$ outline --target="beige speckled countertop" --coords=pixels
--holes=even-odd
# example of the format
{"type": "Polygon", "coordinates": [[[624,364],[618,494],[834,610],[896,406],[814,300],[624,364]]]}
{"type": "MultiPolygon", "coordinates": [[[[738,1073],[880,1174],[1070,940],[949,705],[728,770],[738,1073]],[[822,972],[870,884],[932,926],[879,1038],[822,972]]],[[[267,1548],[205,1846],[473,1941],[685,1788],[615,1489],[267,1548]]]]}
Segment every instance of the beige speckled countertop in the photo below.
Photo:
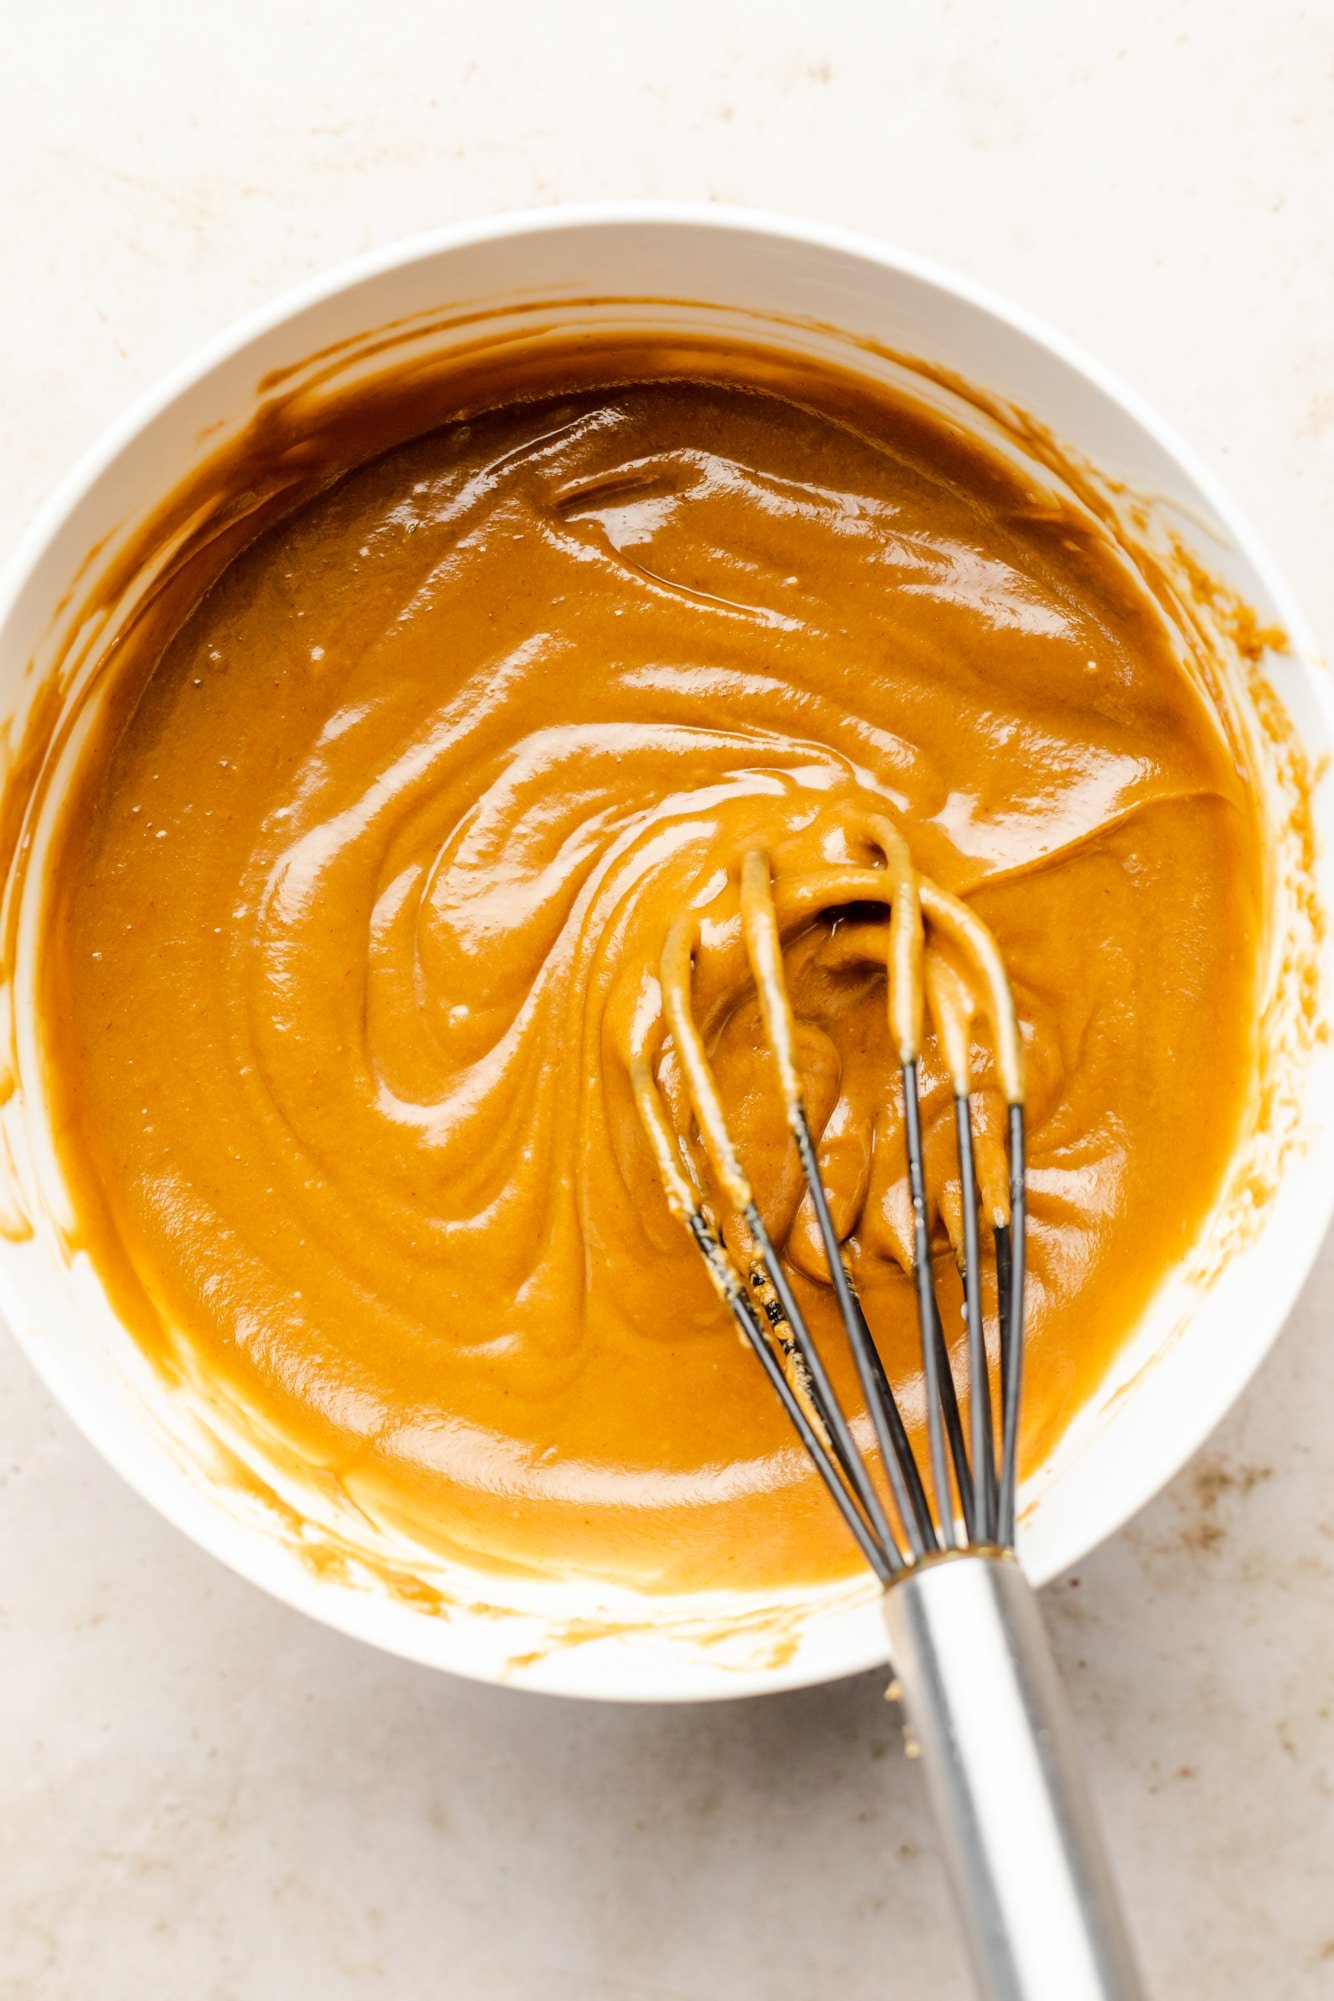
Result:
{"type": "MultiPolygon", "coordinates": [[[[380,8],[243,0],[208,9],[158,0],[44,0],[9,23],[0,89],[0,244],[7,281],[0,330],[0,547],[8,545],[75,454],[141,389],[216,329],[286,285],[384,239],[497,207],[608,195],[708,197],[786,209],[878,232],[995,284],[1093,348],[1197,444],[1276,550],[1323,637],[1334,631],[1334,8],[1196,0],[1075,10],[1056,0],[977,6],[677,0],[673,8],[397,0],[380,8]]],[[[418,2001],[953,2001],[967,1994],[921,1799],[873,1677],[818,1692],[697,1712],[584,1708],[448,1682],[313,1627],[215,1566],[124,1489],[52,1406],[11,1344],[0,1341],[0,1986],[5,2001],[418,2001]]],[[[1052,1623],[1156,1995],[1176,2001],[1319,2001],[1334,1988],[1334,1257],[1329,1244],[1279,1351],[1205,1454],[1120,1538],[1047,1594],[1052,1623]]]]}

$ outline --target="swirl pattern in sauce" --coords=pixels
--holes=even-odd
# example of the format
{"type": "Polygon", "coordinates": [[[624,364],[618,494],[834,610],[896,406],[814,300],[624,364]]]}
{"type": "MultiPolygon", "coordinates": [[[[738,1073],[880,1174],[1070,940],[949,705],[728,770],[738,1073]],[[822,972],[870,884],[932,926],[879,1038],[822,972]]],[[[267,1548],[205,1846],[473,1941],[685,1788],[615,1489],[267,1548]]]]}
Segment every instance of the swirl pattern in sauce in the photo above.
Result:
{"type": "MultiPolygon", "coordinates": [[[[1215,1198],[1249,1087],[1260,873],[1257,815],[1230,745],[1151,604],[1095,523],[934,419],[869,392],[857,419],[721,377],[640,381],[516,403],[444,428],[351,471],[236,558],[166,649],[123,727],[93,744],[53,868],[44,993],[52,1084],[85,1235],[150,1349],[188,1348],[218,1385],[376,1515],[482,1561],[597,1574],[660,1589],[836,1575],[856,1556],[662,1197],[622,1057],[660,1002],[653,976],[669,917],[689,903],[725,969],[702,1001],[716,1071],[793,1227],[788,1255],[817,1328],[832,1311],[800,1217],[753,995],[728,943],[740,856],[757,843],[794,871],[859,859],[857,826],[887,810],[908,833],[917,865],[986,918],[1009,966],[1026,1045],[1031,1201],[1026,1456],[1035,1462],[1065,1427],[1215,1198]]],[[[913,1297],[903,1272],[905,1177],[881,974],[821,924],[795,938],[787,958],[809,1100],[867,1310],[910,1413],[918,1396],[913,1297]]],[[[950,1201],[948,1081],[927,1045],[928,1165],[947,1221],[950,1201]]]]}

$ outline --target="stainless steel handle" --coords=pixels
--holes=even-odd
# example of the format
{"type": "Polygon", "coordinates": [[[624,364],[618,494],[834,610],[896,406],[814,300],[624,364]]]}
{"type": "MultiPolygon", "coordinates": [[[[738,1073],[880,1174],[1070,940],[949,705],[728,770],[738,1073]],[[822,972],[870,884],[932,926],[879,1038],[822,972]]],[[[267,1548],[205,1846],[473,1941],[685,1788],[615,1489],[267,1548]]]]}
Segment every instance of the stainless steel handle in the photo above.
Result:
{"type": "Polygon", "coordinates": [[[891,1653],[912,1734],[920,1750],[947,1866],[981,1991],[991,2001],[1145,2001],[1142,1987],[1083,1778],[1073,1727],[1034,1593],[1012,1556],[970,1552],[927,1561],[892,1584],[884,1599],[891,1653]]]}

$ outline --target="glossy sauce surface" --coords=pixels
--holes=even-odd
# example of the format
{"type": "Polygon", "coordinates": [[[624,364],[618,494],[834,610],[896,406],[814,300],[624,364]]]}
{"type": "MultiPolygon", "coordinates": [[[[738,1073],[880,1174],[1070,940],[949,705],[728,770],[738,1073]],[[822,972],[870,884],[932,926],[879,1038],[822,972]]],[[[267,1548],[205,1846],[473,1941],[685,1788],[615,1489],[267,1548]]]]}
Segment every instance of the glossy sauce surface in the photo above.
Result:
{"type": "MultiPolygon", "coordinates": [[[[739,858],[758,841],[788,870],[864,859],[864,816],[888,811],[926,874],[967,898],[1001,943],[1025,1034],[1031,1170],[1025,1457],[1034,1464],[1067,1425],[1215,1199],[1250,1086],[1261,871],[1257,818],[1237,758],[1152,607],[1093,520],[906,403],[786,398],[705,375],[580,389],[453,423],[352,471],[238,556],[168,646],[129,715],[93,745],[54,860],[44,981],[46,1050],[81,1233],[145,1344],[165,1362],[187,1350],[225,1391],[376,1516],[481,1561],[625,1579],[655,1589],[807,1579],[852,1570],[857,1558],[663,1197],[631,1094],[624,1053],[660,1004],[653,973],[671,917],[693,904],[727,967],[701,1005],[718,1074],[786,1229],[796,1192],[752,993],[726,950],[739,858]]],[[[920,1404],[897,1077],[880,976],[822,923],[790,940],[787,969],[837,1213],[882,1352],[911,1415],[920,1404]]],[[[949,1219],[952,1137],[945,1077],[927,1044],[928,1169],[949,1219]]],[[[834,1320],[806,1219],[796,1214],[789,1257],[816,1328],[834,1320]]],[[[940,1228],[940,1288],[953,1327],[949,1245],[940,1228]]],[[[981,1125],[1000,1129],[984,1056],[981,1125]]]]}

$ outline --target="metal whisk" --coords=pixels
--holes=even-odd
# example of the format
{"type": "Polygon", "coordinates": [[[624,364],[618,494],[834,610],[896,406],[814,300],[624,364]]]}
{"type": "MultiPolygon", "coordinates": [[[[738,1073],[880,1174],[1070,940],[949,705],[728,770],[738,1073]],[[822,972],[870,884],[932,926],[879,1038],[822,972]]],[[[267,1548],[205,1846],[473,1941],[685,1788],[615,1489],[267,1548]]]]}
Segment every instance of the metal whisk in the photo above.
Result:
{"type": "Polygon", "coordinates": [[[740,921],[765,1033],[883,1475],[860,1450],[739,1157],[691,1001],[699,919],[685,911],[670,928],[659,967],[664,1016],[694,1120],[684,1131],[668,1117],[652,1050],[637,1049],[631,1063],[635,1099],[671,1206],[685,1224],[859,1548],[881,1584],[896,1685],[926,1771],[950,1877],[981,1990],[995,2001],[1140,2001],[1141,1986],[1083,1781],[1073,1731],[1034,1595],[1014,1557],[1025,1263],[1025,1144],[1022,1044],[1004,967],[991,934],[967,906],[917,874],[900,831],[886,818],[873,817],[858,831],[880,860],[774,880],[766,852],[747,852],[740,870],[740,921]],[[844,1258],[803,1097],[781,941],[831,912],[839,916],[845,955],[886,964],[890,1031],[900,1059],[915,1281],[926,1404],[927,1465],[924,1478],[844,1258]],[[969,1387],[966,1425],[935,1294],[924,1158],[920,1063],[927,1014],[952,1083],[961,1205],[958,1231],[969,1387]],[[976,1013],[988,1024],[996,1080],[1007,1104],[1006,1185],[980,1191],[969,1057],[976,1013]],[[993,1396],[983,1304],[983,1210],[995,1257],[998,1367],[993,1396]],[[730,1250],[716,1212],[719,1199],[731,1212],[739,1253],[730,1250]],[[889,912],[876,923],[853,914],[869,905],[889,912]]]}

